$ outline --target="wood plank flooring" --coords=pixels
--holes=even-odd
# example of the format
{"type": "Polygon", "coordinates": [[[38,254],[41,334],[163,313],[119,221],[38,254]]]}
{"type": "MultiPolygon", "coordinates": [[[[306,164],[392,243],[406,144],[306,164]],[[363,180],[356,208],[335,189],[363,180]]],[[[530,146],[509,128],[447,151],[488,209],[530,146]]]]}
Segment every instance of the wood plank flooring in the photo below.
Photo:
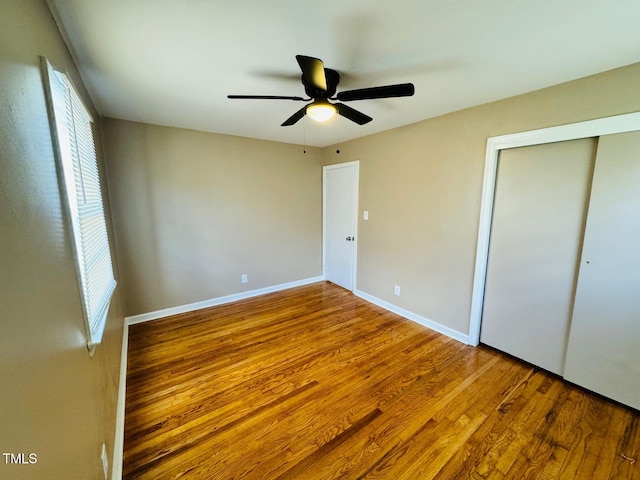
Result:
{"type": "Polygon", "coordinates": [[[552,375],[489,348],[466,346],[375,306],[334,285],[324,282],[130,327],[124,461],[124,479],[422,479],[640,479],[640,414],[569,384],[552,375]]]}

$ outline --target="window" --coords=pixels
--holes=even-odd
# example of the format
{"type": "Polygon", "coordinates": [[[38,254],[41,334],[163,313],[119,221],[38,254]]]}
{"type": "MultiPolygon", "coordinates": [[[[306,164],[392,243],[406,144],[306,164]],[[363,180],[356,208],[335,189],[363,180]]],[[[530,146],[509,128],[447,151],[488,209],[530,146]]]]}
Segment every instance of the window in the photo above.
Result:
{"type": "Polygon", "coordinates": [[[92,128],[93,120],[69,79],[64,73],[55,70],[44,57],[42,61],[44,71],[52,135],[62,195],[62,203],[67,209],[83,309],[90,353],[101,342],[110,302],[116,283],[114,278],[103,205],[97,161],[92,128]]]}

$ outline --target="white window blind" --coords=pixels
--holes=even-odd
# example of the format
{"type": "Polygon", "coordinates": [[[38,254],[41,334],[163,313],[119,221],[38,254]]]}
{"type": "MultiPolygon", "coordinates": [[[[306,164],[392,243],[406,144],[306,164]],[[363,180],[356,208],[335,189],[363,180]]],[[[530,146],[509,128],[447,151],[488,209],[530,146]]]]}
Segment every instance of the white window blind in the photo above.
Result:
{"type": "Polygon", "coordinates": [[[42,61],[48,83],[49,111],[52,118],[52,129],[61,185],[63,194],[63,202],[68,208],[68,215],[73,238],[74,252],[88,339],[88,346],[91,350],[101,342],[111,298],[116,285],[114,278],[100,184],[100,180],[92,129],[92,118],[67,76],[63,73],[54,70],[46,59],[42,61]]]}

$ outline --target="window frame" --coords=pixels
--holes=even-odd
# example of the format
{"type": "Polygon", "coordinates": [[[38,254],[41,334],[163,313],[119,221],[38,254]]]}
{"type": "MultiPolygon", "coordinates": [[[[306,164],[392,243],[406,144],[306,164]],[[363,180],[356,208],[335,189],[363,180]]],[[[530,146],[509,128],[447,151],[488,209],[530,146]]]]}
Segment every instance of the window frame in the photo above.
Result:
{"type": "Polygon", "coordinates": [[[67,73],[55,70],[45,57],[41,57],[50,127],[62,204],[70,234],[86,333],[88,350],[92,356],[96,346],[101,343],[116,282],[113,271],[113,263],[104,210],[104,198],[94,140],[93,119],[67,73]]]}

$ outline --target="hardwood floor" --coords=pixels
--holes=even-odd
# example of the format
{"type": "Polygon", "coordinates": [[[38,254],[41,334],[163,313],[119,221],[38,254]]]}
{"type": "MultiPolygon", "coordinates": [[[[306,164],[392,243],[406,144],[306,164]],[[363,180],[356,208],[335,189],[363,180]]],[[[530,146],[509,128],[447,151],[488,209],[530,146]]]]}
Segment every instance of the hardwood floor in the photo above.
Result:
{"type": "Polygon", "coordinates": [[[489,348],[466,346],[373,305],[330,283],[320,283],[130,327],[124,461],[124,478],[131,479],[373,479],[640,479],[640,451],[640,414],[571,385],[554,376],[489,348]]]}

